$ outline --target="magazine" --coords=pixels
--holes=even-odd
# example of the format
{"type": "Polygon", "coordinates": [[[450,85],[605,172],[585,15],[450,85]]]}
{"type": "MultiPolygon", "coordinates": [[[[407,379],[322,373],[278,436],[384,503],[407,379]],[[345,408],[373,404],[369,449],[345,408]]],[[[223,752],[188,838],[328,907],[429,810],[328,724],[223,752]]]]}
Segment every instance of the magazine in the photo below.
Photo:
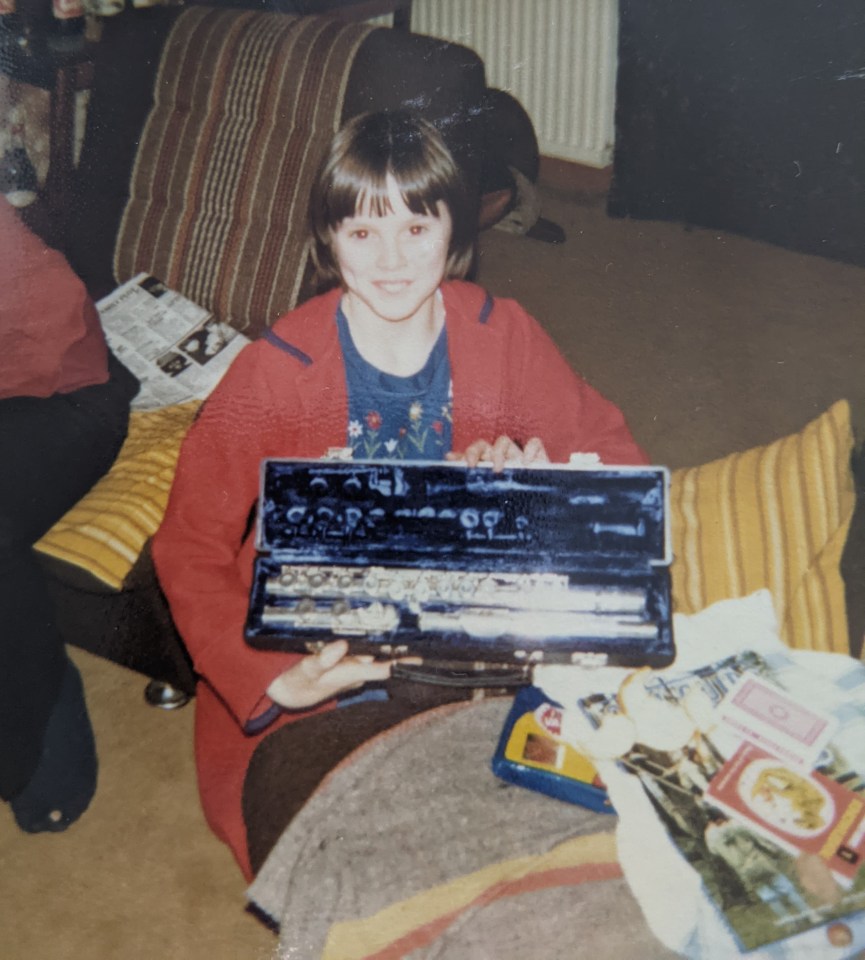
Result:
{"type": "Polygon", "coordinates": [[[732,757],[721,767],[706,788],[705,797],[710,804],[794,855],[809,853],[822,859],[842,885],[848,886],[855,880],[865,855],[865,800],[836,781],[815,770],[807,771],[774,756],[745,741],[732,757]]]}
{"type": "Polygon", "coordinates": [[[638,690],[590,696],[578,701],[579,711],[598,729],[610,717],[625,712],[635,720],[636,740],[618,762],[638,779],[675,846],[699,874],[708,895],[726,921],[743,952],[781,940],[865,908],[865,871],[858,870],[863,844],[862,816],[865,783],[831,742],[823,747],[812,771],[783,760],[773,760],[771,767],[790,766],[800,777],[821,785],[820,798],[832,797],[833,821],[821,834],[825,841],[816,848],[790,842],[768,829],[757,829],[756,821],[733,797],[731,770],[742,769],[742,759],[772,756],[745,738],[735,724],[724,724],[719,706],[731,691],[742,689],[742,680],[752,675],[772,684],[772,671],[760,654],[743,652],[690,672],[639,675],[638,690]],[[676,727],[677,740],[657,722],[662,707],[686,716],[687,722],[676,727]],[[838,860],[828,856],[827,835],[840,853],[838,860]],[[640,711],[645,712],[646,724],[640,724],[640,711]],[[840,873],[844,883],[835,882],[840,873]]]}
{"type": "Polygon", "coordinates": [[[141,387],[131,406],[136,410],[149,410],[205,397],[212,391],[242,348],[251,341],[228,325],[218,322],[209,311],[168,288],[160,280],[142,272],[119,287],[96,304],[109,348],[138,379],[141,387]]]}

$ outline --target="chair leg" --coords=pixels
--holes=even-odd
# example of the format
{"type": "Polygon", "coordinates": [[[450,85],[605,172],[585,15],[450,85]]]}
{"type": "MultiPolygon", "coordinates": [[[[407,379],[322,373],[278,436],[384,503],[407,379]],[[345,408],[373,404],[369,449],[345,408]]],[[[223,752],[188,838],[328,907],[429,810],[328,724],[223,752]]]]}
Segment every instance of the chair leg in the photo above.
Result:
{"type": "Polygon", "coordinates": [[[151,706],[166,710],[178,709],[186,705],[191,698],[187,693],[164,682],[152,679],[146,686],[144,696],[147,703],[151,706]]]}

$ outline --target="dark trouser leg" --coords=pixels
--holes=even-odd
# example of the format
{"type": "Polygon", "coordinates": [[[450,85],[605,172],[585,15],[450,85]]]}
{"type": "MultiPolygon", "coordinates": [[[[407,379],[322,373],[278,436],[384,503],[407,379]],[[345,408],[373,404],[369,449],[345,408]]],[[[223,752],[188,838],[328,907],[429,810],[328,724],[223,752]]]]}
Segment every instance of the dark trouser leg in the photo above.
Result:
{"type": "Polygon", "coordinates": [[[389,684],[391,699],[384,701],[365,701],[306,718],[280,728],[263,740],[254,754],[244,782],[243,799],[243,815],[247,830],[249,855],[253,873],[257,873],[284,830],[327,774],[355,749],[374,736],[423,711],[450,702],[472,698],[471,690],[430,685],[393,679],[389,684]]]}
{"type": "Polygon", "coordinates": [[[39,565],[33,556],[32,545],[108,470],[124,439],[128,417],[128,392],[112,380],[106,384],[48,398],[15,398],[0,400],[0,796],[7,800],[19,793],[33,776],[41,757],[44,733],[66,670],[67,660],[39,565]]]}

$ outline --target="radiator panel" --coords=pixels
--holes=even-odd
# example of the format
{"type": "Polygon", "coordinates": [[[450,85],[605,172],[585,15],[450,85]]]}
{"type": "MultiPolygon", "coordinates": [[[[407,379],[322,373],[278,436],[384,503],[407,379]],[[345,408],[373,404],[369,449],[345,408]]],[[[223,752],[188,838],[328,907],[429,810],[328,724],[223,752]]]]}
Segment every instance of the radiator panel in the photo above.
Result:
{"type": "Polygon", "coordinates": [[[412,30],[458,42],[475,50],[485,61],[488,85],[510,92],[519,100],[533,121],[542,154],[597,167],[611,164],[614,135],[615,80],[618,19],[617,0],[426,0],[415,0],[412,11],[412,30]]]}

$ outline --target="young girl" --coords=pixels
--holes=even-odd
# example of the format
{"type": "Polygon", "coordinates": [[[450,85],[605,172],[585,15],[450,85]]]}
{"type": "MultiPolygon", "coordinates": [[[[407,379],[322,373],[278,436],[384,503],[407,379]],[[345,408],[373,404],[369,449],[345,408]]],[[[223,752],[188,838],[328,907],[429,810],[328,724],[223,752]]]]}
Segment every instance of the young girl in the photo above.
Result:
{"type": "Polygon", "coordinates": [[[331,448],[352,447],[356,457],[484,460],[500,470],[506,460],[530,463],[567,460],[572,451],[596,452],[605,463],[645,463],[620,411],[574,374],[540,326],[513,301],[494,300],[478,287],[462,281],[472,261],[475,232],[470,202],[453,159],[434,127],[403,112],[358,116],[336,135],[311,196],[312,257],[321,279],[336,286],[279,319],[263,338],[247,347],[208,400],[184,443],[166,516],[153,544],[155,564],[175,619],[200,675],[196,704],[196,754],[202,802],[211,827],[231,847],[247,877],[256,870],[290,818],[329,767],[365,738],[440,699],[418,684],[388,681],[392,664],[348,655],[345,641],[334,641],[316,656],[255,651],[245,644],[243,632],[252,573],[254,516],[260,465],[263,458],[319,458],[331,448]],[[374,681],[390,698],[349,703],[344,694],[374,681]]]}

